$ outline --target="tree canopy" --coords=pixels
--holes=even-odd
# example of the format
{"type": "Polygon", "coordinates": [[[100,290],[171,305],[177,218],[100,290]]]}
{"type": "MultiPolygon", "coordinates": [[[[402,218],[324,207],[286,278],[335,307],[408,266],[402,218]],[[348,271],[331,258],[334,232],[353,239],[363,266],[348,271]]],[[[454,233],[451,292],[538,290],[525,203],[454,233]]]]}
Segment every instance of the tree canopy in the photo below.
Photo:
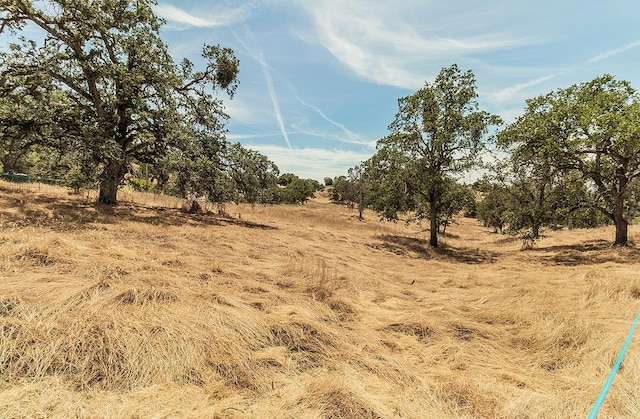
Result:
{"type": "Polygon", "coordinates": [[[53,0],[40,1],[22,0],[0,0],[0,34],[13,33],[15,38],[9,50],[0,55],[0,110],[5,115],[17,109],[12,119],[4,119],[0,127],[3,138],[3,153],[13,155],[35,144],[42,144],[59,149],[81,149],[100,167],[98,178],[100,189],[99,202],[115,205],[117,190],[133,162],[158,164],[170,153],[187,155],[195,149],[206,150],[210,159],[224,148],[224,126],[227,118],[219,94],[222,90],[231,98],[236,90],[239,62],[231,49],[205,44],[201,52],[207,66],[197,71],[189,60],[175,64],[159,34],[162,23],[152,11],[153,0],[89,0],[85,1],[53,0]],[[42,40],[38,41],[17,36],[27,24],[41,30],[42,40]]]}
{"type": "Polygon", "coordinates": [[[489,127],[501,123],[500,118],[479,109],[474,75],[471,71],[461,72],[456,65],[442,69],[433,83],[426,83],[424,87],[413,94],[398,100],[398,111],[394,120],[389,126],[390,134],[378,141],[379,152],[368,162],[371,174],[370,178],[380,180],[372,206],[385,217],[391,219],[397,218],[398,211],[413,210],[417,219],[426,218],[430,220],[430,245],[438,246],[438,226],[446,190],[452,179],[477,165],[480,153],[484,148],[489,127]]]}
{"type": "Polygon", "coordinates": [[[619,81],[609,74],[585,83],[577,84],[527,101],[527,108],[522,116],[500,133],[499,142],[506,149],[513,153],[525,153],[532,162],[548,161],[547,179],[553,171],[574,172],[580,174],[574,180],[587,182],[584,196],[589,198],[589,204],[607,216],[616,226],[615,245],[626,245],[628,241],[627,231],[630,220],[628,215],[634,202],[630,199],[640,177],[640,97],[627,81],[619,81]]]}

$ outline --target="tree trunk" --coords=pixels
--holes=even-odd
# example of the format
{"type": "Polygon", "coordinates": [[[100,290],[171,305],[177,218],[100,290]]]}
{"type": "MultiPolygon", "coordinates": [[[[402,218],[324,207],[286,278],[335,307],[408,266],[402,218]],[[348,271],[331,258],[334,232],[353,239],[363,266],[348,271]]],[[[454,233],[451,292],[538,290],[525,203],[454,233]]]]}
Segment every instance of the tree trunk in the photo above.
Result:
{"type": "Polygon", "coordinates": [[[435,209],[435,205],[431,203],[430,214],[430,246],[434,247],[438,247],[438,227],[439,229],[437,212],[435,209]]]}
{"type": "Polygon", "coordinates": [[[614,208],[613,215],[616,230],[614,246],[627,246],[628,242],[628,221],[624,217],[624,207],[623,205],[624,201],[623,197],[618,198],[620,199],[616,199],[616,204],[614,208]]]}
{"type": "Polygon", "coordinates": [[[358,216],[359,221],[363,221],[364,220],[363,216],[364,206],[364,194],[362,182],[361,181],[360,185],[358,205],[359,217],[358,216]]]}
{"type": "Polygon", "coordinates": [[[124,163],[120,161],[110,161],[105,167],[100,177],[100,188],[98,202],[107,205],[117,205],[117,192],[126,172],[124,163]]]}
{"type": "Polygon", "coordinates": [[[532,237],[535,241],[536,240],[539,238],[540,232],[540,225],[536,222],[534,220],[532,227],[532,237]]]}

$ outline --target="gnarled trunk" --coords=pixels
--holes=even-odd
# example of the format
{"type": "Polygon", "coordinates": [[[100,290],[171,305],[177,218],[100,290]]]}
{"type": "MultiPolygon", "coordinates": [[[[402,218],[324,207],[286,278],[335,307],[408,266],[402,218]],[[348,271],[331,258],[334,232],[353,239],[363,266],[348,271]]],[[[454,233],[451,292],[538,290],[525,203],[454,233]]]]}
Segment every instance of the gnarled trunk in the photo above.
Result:
{"type": "Polygon", "coordinates": [[[117,205],[117,194],[118,188],[122,182],[126,173],[126,166],[124,162],[113,160],[106,164],[104,169],[100,177],[100,186],[98,202],[107,205],[117,205]]]}

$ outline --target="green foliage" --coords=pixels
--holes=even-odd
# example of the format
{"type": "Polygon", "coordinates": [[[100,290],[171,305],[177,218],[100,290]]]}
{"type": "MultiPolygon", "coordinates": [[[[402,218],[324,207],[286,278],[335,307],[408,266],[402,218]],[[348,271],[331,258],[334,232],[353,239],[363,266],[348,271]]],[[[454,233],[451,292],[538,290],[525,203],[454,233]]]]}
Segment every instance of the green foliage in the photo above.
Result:
{"type": "Polygon", "coordinates": [[[558,217],[563,211],[570,212],[565,203],[574,196],[577,201],[579,196],[569,194],[562,177],[562,173],[556,170],[546,161],[522,158],[517,152],[510,156],[504,167],[504,171],[497,176],[499,183],[505,188],[508,193],[506,204],[508,208],[507,216],[508,232],[514,235],[522,235],[523,239],[532,242],[539,238],[542,228],[549,224],[557,224],[558,217]]]}
{"type": "Polygon", "coordinates": [[[348,176],[342,176],[336,177],[333,181],[333,187],[331,191],[331,199],[334,203],[345,204],[351,208],[354,208],[356,204],[358,205],[359,217],[362,221],[364,208],[369,204],[367,194],[367,190],[370,186],[368,180],[365,164],[362,164],[357,166],[353,167],[348,170],[348,176]]]}
{"type": "Polygon", "coordinates": [[[555,228],[559,225],[573,227],[602,225],[602,217],[598,217],[589,203],[592,198],[583,177],[575,170],[558,170],[553,154],[545,156],[538,150],[532,150],[537,154],[532,154],[525,144],[510,150],[509,156],[494,165],[492,178],[486,177],[475,184],[484,197],[478,205],[478,218],[488,227],[520,237],[523,241],[523,248],[530,248],[539,239],[546,225],[555,228]]]}
{"type": "Polygon", "coordinates": [[[333,184],[333,179],[330,177],[325,177],[324,180],[324,185],[327,186],[332,186],[333,184]]]}
{"type": "Polygon", "coordinates": [[[445,185],[444,192],[440,202],[439,213],[439,226],[442,227],[442,234],[446,234],[446,229],[455,219],[457,215],[464,211],[468,214],[475,209],[475,197],[473,191],[465,185],[460,184],[452,180],[449,180],[445,185]]]}
{"type": "Polygon", "coordinates": [[[8,73],[1,79],[0,94],[0,162],[4,170],[15,172],[30,172],[33,166],[31,153],[35,148],[54,150],[68,150],[75,152],[78,148],[78,140],[80,132],[77,126],[77,115],[70,110],[71,102],[66,92],[52,85],[41,86],[36,84],[42,77],[27,79],[19,78],[8,73]]]}
{"type": "Polygon", "coordinates": [[[474,76],[471,71],[461,72],[456,65],[442,69],[433,83],[428,83],[414,94],[398,100],[399,110],[389,127],[390,135],[378,141],[379,152],[367,164],[370,173],[369,178],[379,180],[367,193],[373,208],[386,219],[397,220],[399,211],[413,210],[415,219],[429,218],[431,234],[430,245],[437,246],[439,217],[442,212],[447,189],[455,176],[479,164],[479,154],[483,150],[488,128],[501,122],[498,117],[479,110],[474,76]]]}
{"type": "Polygon", "coordinates": [[[415,208],[415,195],[410,193],[409,186],[402,175],[406,162],[403,155],[395,151],[388,148],[382,148],[377,153],[364,163],[367,177],[371,182],[367,183],[366,190],[366,197],[368,206],[379,214],[381,218],[391,221],[398,221],[400,214],[411,210],[415,208]]]}
{"type": "Polygon", "coordinates": [[[509,208],[510,196],[506,187],[496,184],[492,184],[487,182],[478,189],[483,193],[483,197],[477,205],[477,216],[478,220],[482,221],[485,227],[489,227],[502,234],[509,217],[509,208]]]}
{"type": "Polygon", "coordinates": [[[487,178],[483,180],[481,189],[485,197],[480,204],[478,218],[484,222],[485,226],[520,236],[527,247],[532,246],[540,237],[543,229],[548,225],[555,226],[568,219],[573,212],[585,205],[586,190],[584,182],[577,172],[571,171],[563,171],[556,169],[552,156],[532,155],[527,148],[520,148],[513,149],[508,157],[496,163],[492,179],[487,178]]]}
{"type": "Polygon", "coordinates": [[[332,181],[332,186],[330,194],[330,198],[332,202],[341,204],[347,201],[346,197],[347,197],[349,186],[349,182],[345,175],[335,177],[332,181]]]}
{"type": "Polygon", "coordinates": [[[232,182],[232,186],[236,193],[234,200],[236,202],[242,202],[268,204],[276,203],[277,198],[275,192],[279,171],[278,167],[264,156],[255,151],[245,149],[239,144],[235,144],[225,150],[225,161],[228,167],[227,172],[232,182]]]}
{"type": "Polygon", "coordinates": [[[89,154],[82,150],[79,143],[75,150],[67,149],[61,150],[57,147],[35,146],[28,155],[29,173],[32,177],[39,178],[50,178],[62,180],[65,185],[72,189],[75,193],[79,193],[81,189],[87,189],[94,188],[97,182],[99,169],[89,154]]]}
{"type": "Polygon", "coordinates": [[[238,61],[230,49],[205,44],[202,54],[206,64],[204,69],[195,71],[193,64],[186,60],[176,66],[159,34],[162,22],[153,14],[153,0],[99,0],[88,2],[53,1],[49,2],[2,0],[1,28],[6,31],[19,32],[28,24],[30,31],[40,29],[43,41],[38,42],[21,37],[0,54],[0,69],[3,75],[1,109],[13,100],[19,108],[14,110],[15,117],[2,128],[5,157],[7,140],[11,142],[9,154],[13,156],[35,144],[44,144],[66,151],[65,140],[71,137],[81,142],[99,168],[100,202],[116,204],[116,192],[132,162],[156,164],[172,153],[191,153],[189,136],[202,143],[211,143],[212,149],[223,143],[224,123],[227,117],[216,93],[222,89],[231,97],[237,86],[238,61]]]}
{"type": "Polygon", "coordinates": [[[314,179],[307,179],[307,180],[312,186],[315,192],[324,190],[324,185],[316,180],[314,179]]]}
{"type": "Polygon", "coordinates": [[[69,171],[65,174],[64,179],[65,185],[72,189],[75,193],[79,193],[81,189],[90,186],[90,182],[85,173],[83,173],[82,168],[78,165],[71,167],[69,171]]]}
{"type": "Polygon", "coordinates": [[[521,154],[531,161],[542,162],[554,173],[561,172],[584,184],[573,189],[580,190],[590,206],[599,210],[616,224],[615,245],[627,245],[627,227],[630,221],[629,215],[635,212],[636,205],[632,197],[633,184],[640,176],[640,97],[627,81],[616,81],[613,76],[605,75],[586,83],[578,84],[527,101],[525,113],[501,133],[499,143],[507,150],[521,154]]]}
{"type": "Polygon", "coordinates": [[[358,187],[355,181],[349,179],[345,176],[341,176],[335,178],[331,192],[330,196],[332,201],[335,203],[344,204],[350,205],[358,201],[359,196],[358,191],[358,187]]]}
{"type": "Polygon", "coordinates": [[[600,211],[592,207],[581,207],[569,214],[566,219],[566,224],[573,228],[594,228],[606,225],[611,225],[613,222],[600,211]]]}
{"type": "Polygon", "coordinates": [[[297,177],[289,182],[286,187],[280,190],[280,202],[287,204],[305,204],[310,198],[314,197],[316,191],[320,190],[323,187],[317,181],[310,179],[301,179],[297,177]]]}
{"type": "Polygon", "coordinates": [[[189,202],[195,202],[203,198],[213,203],[220,204],[234,200],[235,196],[232,180],[225,170],[225,163],[222,158],[224,143],[219,144],[201,140],[197,135],[185,140],[182,150],[175,150],[167,154],[160,164],[164,169],[168,179],[163,186],[163,190],[167,193],[179,196],[189,202]]]}
{"type": "Polygon", "coordinates": [[[129,178],[127,184],[134,190],[140,192],[144,192],[159,193],[159,189],[156,183],[148,179],[142,178],[129,178]]]}
{"type": "Polygon", "coordinates": [[[295,180],[300,178],[296,175],[291,173],[285,173],[287,174],[282,174],[278,179],[277,184],[282,186],[286,186],[293,182],[295,180]]]}

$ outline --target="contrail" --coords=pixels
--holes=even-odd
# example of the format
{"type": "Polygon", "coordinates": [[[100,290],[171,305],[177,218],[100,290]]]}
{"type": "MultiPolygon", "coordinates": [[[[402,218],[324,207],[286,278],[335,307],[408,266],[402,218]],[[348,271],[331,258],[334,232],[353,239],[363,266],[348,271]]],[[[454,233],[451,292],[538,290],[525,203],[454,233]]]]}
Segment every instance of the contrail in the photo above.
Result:
{"type": "Polygon", "coordinates": [[[492,95],[496,100],[501,101],[506,101],[510,96],[523,90],[536,85],[544,82],[564,74],[568,71],[563,71],[552,74],[544,76],[525,82],[517,84],[516,85],[504,88],[497,92],[492,95]]]}
{"type": "Polygon", "coordinates": [[[263,71],[267,84],[267,89],[274,108],[274,111],[282,134],[289,148],[289,149],[293,149],[289,139],[287,131],[286,131],[279,104],[278,98],[274,87],[271,75],[269,71],[268,66],[261,52],[260,55],[254,57],[260,65],[263,71]]]}
{"type": "Polygon", "coordinates": [[[296,95],[296,99],[302,104],[307,107],[313,110],[317,113],[324,119],[328,122],[335,126],[339,128],[348,135],[351,140],[349,142],[357,144],[369,145],[369,143],[353,132],[349,130],[346,126],[341,123],[335,121],[330,118],[319,108],[313,105],[309,104],[296,95]]]}
{"type": "MultiPolygon", "coordinates": [[[[243,42],[237,34],[233,32],[236,39],[248,53],[253,58],[259,63],[267,83],[267,90],[274,108],[275,115],[282,135],[289,149],[293,150],[288,134],[286,130],[281,111],[277,95],[269,69],[262,53],[257,54],[243,42]]],[[[250,37],[250,38],[254,38],[248,27],[245,24],[245,28],[250,37]]]]}
{"type": "MultiPolygon", "coordinates": [[[[511,95],[525,89],[546,81],[553,78],[567,73],[573,71],[581,65],[574,65],[573,65],[560,72],[538,78],[537,79],[522,83],[509,87],[503,89],[492,95],[498,100],[504,100],[511,95]]],[[[595,63],[637,47],[640,47],[640,40],[636,40],[636,41],[629,43],[618,48],[613,49],[592,57],[583,62],[583,64],[590,64],[595,63]]]]}
{"type": "Polygon", "coordinates": [[[599,55],[593,57],[587,60],[586,63],[594,63],[626,51],[633,48],[640,46],[640,40],[633,41],[635,42],[630,43],[618,48],[611,50],[599,55]]]}

